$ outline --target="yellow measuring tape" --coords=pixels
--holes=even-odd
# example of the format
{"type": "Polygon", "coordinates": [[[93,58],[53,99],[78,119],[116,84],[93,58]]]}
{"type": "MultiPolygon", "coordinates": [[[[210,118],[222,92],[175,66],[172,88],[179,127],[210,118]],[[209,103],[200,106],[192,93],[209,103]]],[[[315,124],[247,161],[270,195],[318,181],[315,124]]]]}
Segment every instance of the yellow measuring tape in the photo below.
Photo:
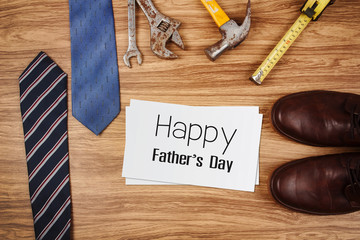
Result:
{"type": "Polygon", "coordinates": [[[328,5],[332,4],[336,0],[308,0],[304,5],[301,10],[302,13],[296,21],[280,41],[255,72],[249,79],[253,81],[258,84],[261,84],[266,77],[276,64],[289,48],[296,39],[306,27],[311,20],[317,20],[323,11],[328,5]]]}

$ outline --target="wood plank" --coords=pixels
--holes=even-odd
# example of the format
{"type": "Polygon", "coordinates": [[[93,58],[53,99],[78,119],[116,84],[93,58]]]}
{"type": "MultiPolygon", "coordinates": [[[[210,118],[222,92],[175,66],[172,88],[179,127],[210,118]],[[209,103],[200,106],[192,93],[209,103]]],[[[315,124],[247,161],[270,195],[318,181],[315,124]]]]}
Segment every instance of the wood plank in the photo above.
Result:
{"type": "MultiPolygon", "coordinates": [[[[133,67],[128,69],[121,60],[127,48],[127,1],[113,1],[114,9],[118,59],[120,73],[121,113],[103,133],[97,137],[84,127],[69,114],[69,132],[70,166],[73,220],[72,235],[74,239],[252,239],[358,239],[360,235],[360,213],[335,216],[314,216],[293,212],[277,204],[269,193],[268,184],[272,171],[282,164],[303,157],[359,150],[354,148],[319,148],[302,145],[291,141],[275,132],[269,119],[272,104],[280,97],[293,92],[318,89],[339,91],[360,94],[359,76],[360,55],[360,5],[358,0],[338,1],[326,10],[320,20],[309,25],[261,85],[257,86],[248,79],[253,73],[299,15],[299,9],[305,1],[295,0],[272,1],[252,0],[252,25],[248,38],[235,49],[227,52],[213,63],[205,57],[203,50],[220,39],[220,33],[200,1],[183,0],[179,1],[152,0],[159,11],[182,22],[179,30],[186,48],[185,52],[173,44],[168,45],[170,50],[179,55],[178,60],[162,60],[153,55],[149,47],[149,25],[140,8],[136,8],[138,46],[143,55],[143,64],[138,66],[135,59],[131,60],[133,67]],[[190,186],[125,186],[125,180],[121,177],[125,140],[125,107],[129,105],[130,99],[137,99],[200,106],[260,106],[260,110],[264,115],[260,153],[260,184],[254,193],[190,186]]],[[[69,112],[71,114],[71,62],[68,0],[46,0],[0,0],[0,157],[0,239],[33,239],[34,235],[28,189],[27,174],[19,100],[18,76],[39,51],[45,51],[68,74],[69,112]]],[[[246,1],[221,0],[217,1],[229,16],[240,23],[244,18],[246,1]]]]}

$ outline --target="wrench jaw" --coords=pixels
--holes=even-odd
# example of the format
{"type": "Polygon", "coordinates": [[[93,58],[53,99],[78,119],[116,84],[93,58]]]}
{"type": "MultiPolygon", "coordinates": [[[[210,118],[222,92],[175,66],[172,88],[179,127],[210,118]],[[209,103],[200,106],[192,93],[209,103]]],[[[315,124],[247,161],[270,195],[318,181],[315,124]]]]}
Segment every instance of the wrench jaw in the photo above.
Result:
{"type": "Polygon", "coordinates": [[[180,35],[178,31],[176,30],[175,30],[172,35],[171,39],[169,40],[171,41],[179,47],[184,50],[185,48],[184,44],[183,43],[180,35]]]}
{"type": "Polygon", "coordinates": [[[150,40],[150,47],[154,54],[160,58],[165,59],[174,59],[178,58],[178,56],[166,48],[166,44],[171,41],[179,47],[184,49],[184,45],[177,29],[178,29],[182,22],[163,16],[157,21],[157,25],[155,22],[150,23],[150,30],[151,28],[150,35],[151,33],[150,40]]]}
{"type": "Polygon", "coordinates": [[[169,50],[165,48],[165,44],[161,44],[155,43],[153,44],[151,44],[151,49],[154,54],[158,57],[164,59],[174,59],[178,58],[178,56],[169,50]]]}
{"type": "Polygon", "coordinates": [[[178,58],[178,56],[166,48],[166,44],[170,41],[174,42],[178,46],[184,50],[184,45],[177,29],[178,29],[181,24],[181,22],[177,20],[167,17],[158,12],[156,16],[153,21],[149,21],[150,27],[150,47],[154,54],[160,58],[165,59],[174,59],[178,58]]]}
{"type": "Polygon", "coordinates": [[[178,29],[182,22],[171,18],[164,15],[157,10],[151,0],[136,0],[136,1],[146,16],[148,20],[150,27],[150,47],[154,54],[160,58],[165,59],[174,59],[178,57],[177,55],[167,49],[166,45],[168,41],[171,41],[184,50],[184,45],[177,29],[178,29]]]}
{"type": "Polygon", "coordinates": [[[137,58],[138,64],[141,65],[142,63],[142,55],[141,53],[137,48],[136,46],[134,50],[134,48],[132,49],[128,48],[128,49],[124,56],[123,57],[124,62],[126,66],[130,68],[132,67],[130,62],[130,58],[136,56],[137,58]]]}

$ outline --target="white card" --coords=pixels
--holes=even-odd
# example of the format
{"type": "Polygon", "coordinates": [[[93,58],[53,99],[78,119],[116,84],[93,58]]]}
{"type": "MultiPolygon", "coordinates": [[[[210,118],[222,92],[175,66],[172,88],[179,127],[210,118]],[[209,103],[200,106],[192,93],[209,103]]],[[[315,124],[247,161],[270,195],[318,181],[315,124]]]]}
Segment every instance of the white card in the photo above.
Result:
{"type": "Polygon", "coordinates": [[[156,181],[167,183],[189,184],[249,191],[253,191],[257,174],[259,145],[262,117],[258,112],[258,108],[247,107],[239,108],[235,111],[231,110],[236,108],[228,107],[195,107],[139,101],[131,101],[131,107],[126,109],[126,125],[127,129],[123,173],[123,177],[156,181]]]}
{"type": "MultiPolygon", "coordinates": [[[[237,111],[241,110],[243,112],[248,111],[248,114],[258,114],[259,112],[259,107],[249,106],[207,106],[205,107],[194,107],[199,109],[202,108],[209,110],[214,110],[218,111],[219,114],[223,114],[220,112],[225,112],[229,115],[229,111],[237,111]]],[[[126,185],[174,185],[174,183],[159,182],[155,181],[144,180],[140,179],[126,178],[126,185]]],[[[141,104],[143,102],[147,102],[133,99],[131,99],[130,105],[134,108],[136,108],[137,104],[141,104]]],[[[259,185],[259,167],[257,168],[256,181],[256,185],[259,185]]],[[[192,108],[192,106],[181,105],[171,104],[173,106],[188,108],[192,108]]],[[[170,104],[164,103],[158,103],[158,102],[154,104],[156,104],[164,106],[164,105],[168,105],[170,104]]]]}

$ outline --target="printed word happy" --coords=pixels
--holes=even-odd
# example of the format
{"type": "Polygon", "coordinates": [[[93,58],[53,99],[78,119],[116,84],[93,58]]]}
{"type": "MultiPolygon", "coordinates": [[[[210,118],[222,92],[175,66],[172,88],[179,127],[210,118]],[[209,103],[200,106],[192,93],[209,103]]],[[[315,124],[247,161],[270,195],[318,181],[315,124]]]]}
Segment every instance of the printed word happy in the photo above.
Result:
{"type": "Polygon", "coordinates": [[[237,131],[235,128],[229,136],[223,127],[218,127],[206,124],[202,125],[195,123],[187,123],[180,121],[173,121],[172,116],[170,116],[164,120],[162,119],[160,114],[158,114],[156,125],[155,137],[158,137],[162,132],[162,136],[166,136],[168,138],[172,137],[177,139],[181,139],[185,141],[187,146],[194,142],[201,141],[202,148],[205,148],[208,144],[219,140],[219,138],[225,141],[222,154],[226,154],[225,153],[232,141],[237,131]],[[163,135],[165,131],[166,135],[163,135]]]}

